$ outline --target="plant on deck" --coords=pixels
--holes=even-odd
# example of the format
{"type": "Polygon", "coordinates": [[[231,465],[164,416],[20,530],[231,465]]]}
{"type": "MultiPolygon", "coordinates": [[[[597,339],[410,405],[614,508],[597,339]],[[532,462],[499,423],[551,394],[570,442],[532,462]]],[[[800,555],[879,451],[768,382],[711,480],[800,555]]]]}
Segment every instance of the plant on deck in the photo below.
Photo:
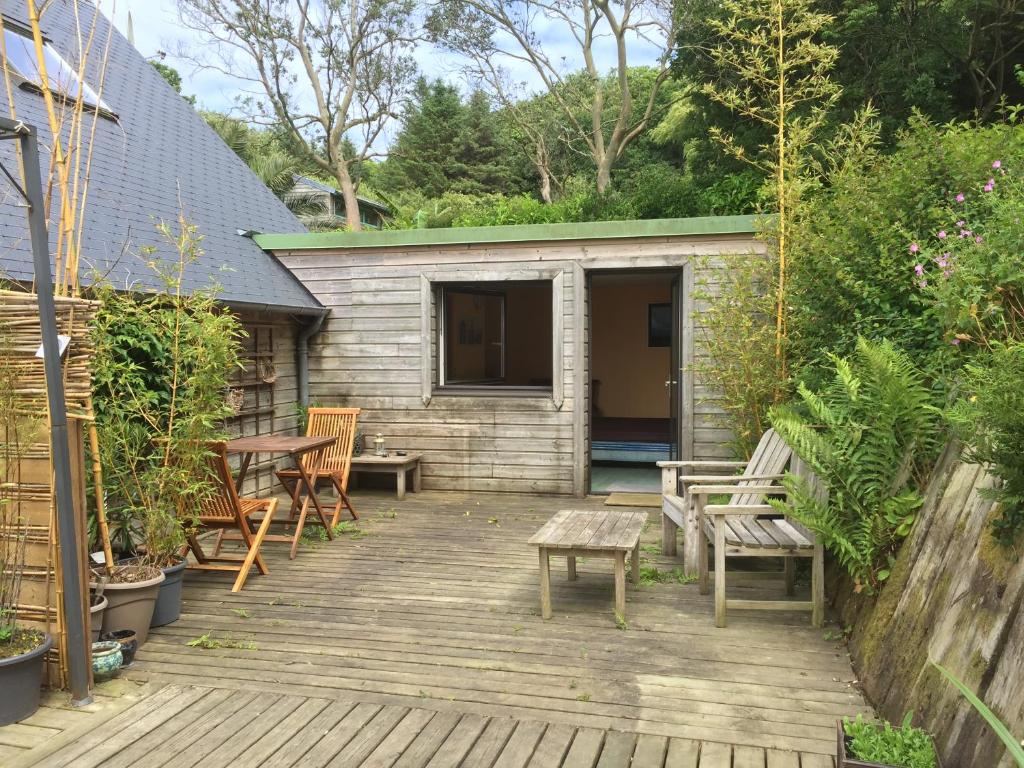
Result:
{"type": "Polygon", "coordinates": [[[934,768],[938,763],[932,739],[926,731],[911,725],[913,712],[908,712],[899,727],[894,727],[887,722],[880,726],[866,720],[859,714],[856,719],[844,718],[843,723],[844,732],[850,739],[848,746],[850,755],[862,761],[884,765],[899,766],[903,768],[934,768]]]}
{"type": "Polygon", "coordinates": [[[104,468],[107,509],[131,529],[122,536],[138,547],[145,565],[168,566],[184,543],[184,526],[190,522],[196,499],[211,490],[205,442],[223,437],[223,421],[232,413],[225,396],[232,371],[239,367],[239,340],[243,332],[235,316],[218,308],[215,288],[185,292],[185,269],[202,255],[201,238],[193,226],[180,217],[176,231],[162,223],[159,231],[176,249],[176,261],[163,264],[150,251],[143,255],[164,286],[164,292],[141,295],[102,286],[96,290],[103,303],[94,326],[94,390],[101,462],[104,468]]]}
{"type": "Polygon", "coordinates": [[[799,388],[803,409],[783,405],[770,410],[772,425],[824,484],[829,496],[822,500],[807,479],[789,473],[783,482],[789,493],[788,501],[772,501],[773,506],[807,526],[819,536],[853,578],[856,591],[874,592],[889,575],[894,550],[909,532],[922,501],[920,491],[940,443],[938,411],[921,375],[905,354],[887,342],[874,343],[860,339],[853,359],[832,356],[835,372],[833,384],[816,393],[802,383],[799,388]]]}

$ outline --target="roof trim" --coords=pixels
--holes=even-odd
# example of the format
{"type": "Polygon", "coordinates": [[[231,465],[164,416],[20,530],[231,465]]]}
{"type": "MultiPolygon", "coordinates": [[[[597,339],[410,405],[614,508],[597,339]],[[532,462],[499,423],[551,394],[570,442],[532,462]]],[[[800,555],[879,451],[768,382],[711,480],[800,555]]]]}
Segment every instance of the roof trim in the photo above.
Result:
{"type": "Polygon", "coordinates": [[[253,238],[259,246],[269,251],[369,248],[540,241],[743,234],[755,234],[758,216],[720,216],[710,217],[596,222],[469,227],[351,232],[321,232],[297,234],[258,234],[253,238]]]}

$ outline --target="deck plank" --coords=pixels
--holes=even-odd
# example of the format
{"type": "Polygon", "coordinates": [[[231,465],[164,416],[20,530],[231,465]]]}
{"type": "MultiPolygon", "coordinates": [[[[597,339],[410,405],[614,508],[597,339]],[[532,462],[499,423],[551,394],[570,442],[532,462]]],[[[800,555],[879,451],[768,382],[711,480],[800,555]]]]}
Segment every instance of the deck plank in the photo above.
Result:
{"type": "Polygon", "coordinates": [[[463,717],[435,753],[428,764],[428,768],[457,768],[464,760],[488,724],[488,718],[475,715],[468,715],[463,717]]]}

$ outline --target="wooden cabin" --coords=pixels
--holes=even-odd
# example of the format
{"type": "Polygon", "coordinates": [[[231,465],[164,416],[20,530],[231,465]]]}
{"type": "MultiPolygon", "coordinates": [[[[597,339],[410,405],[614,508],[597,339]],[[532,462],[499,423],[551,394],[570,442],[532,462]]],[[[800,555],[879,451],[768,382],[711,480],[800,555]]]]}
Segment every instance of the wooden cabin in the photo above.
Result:
{"type": "Polygon", "coordinates": [[[279,259],[332,312],[322,331],[310,341],[310,392],[313,403],[360,407],[363,434],[382,433],[389,449],[424,451],[422,474],[424,488],[463,491],[537,492],[572,495],[614,491],[659,491],[655,461],[668,458],[705,459],[726,456],[728,434],[717,421],[714,402],[691,374],[691,363],[701,352],[702,327],[695,291],[707,278],[717,255],[761,251],[751,216],[710,218],[373,232],[259,235],[256,241],[279,259]]]}

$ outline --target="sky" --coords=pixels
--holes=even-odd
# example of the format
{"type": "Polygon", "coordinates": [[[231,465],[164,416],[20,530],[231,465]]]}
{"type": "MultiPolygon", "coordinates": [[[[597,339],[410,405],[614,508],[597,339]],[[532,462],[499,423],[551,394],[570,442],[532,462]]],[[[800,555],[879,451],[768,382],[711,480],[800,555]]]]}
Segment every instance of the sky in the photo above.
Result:
{"type": "MultiPolygon", "coordinates": [[[[206,42],[198,34],[182,26],[178,19],[176,0],[98,0],[98,4],[123,34],[127,35],[130,11],[136,48],[147,58],[159,59],[178,70],[183,80],[182,94],[196,96],[199,108],[228,112],[236,106],[236,98],[249,85],[223,74],[209,70],[197,70],[194,65],[174,55],[179,49],[201,50],[206,42]]],[[[440,78],[466,87],[460,71],[460,61],[452,55],[424,43],[416,50],[416,58],[423,74],[429,78],[440,78]]],[[[578,49],[567,31],[552,25],[541,31],[545,50],[554,59],[564,58],[568,66],[575,68],[582,64],[578,49]]],[[[631,65],[654,64],[658,52],[653,45],[637,40],[630,47],[631,65]]],[[[511,72],[516,80],[535,87],[538,81],[537,75],[524,64],[511,72]]],[[[609,70],[613,62],[614,50],[609,41],[599,41],[596,50],[596,61],[609,61],[609,70]]]]}

